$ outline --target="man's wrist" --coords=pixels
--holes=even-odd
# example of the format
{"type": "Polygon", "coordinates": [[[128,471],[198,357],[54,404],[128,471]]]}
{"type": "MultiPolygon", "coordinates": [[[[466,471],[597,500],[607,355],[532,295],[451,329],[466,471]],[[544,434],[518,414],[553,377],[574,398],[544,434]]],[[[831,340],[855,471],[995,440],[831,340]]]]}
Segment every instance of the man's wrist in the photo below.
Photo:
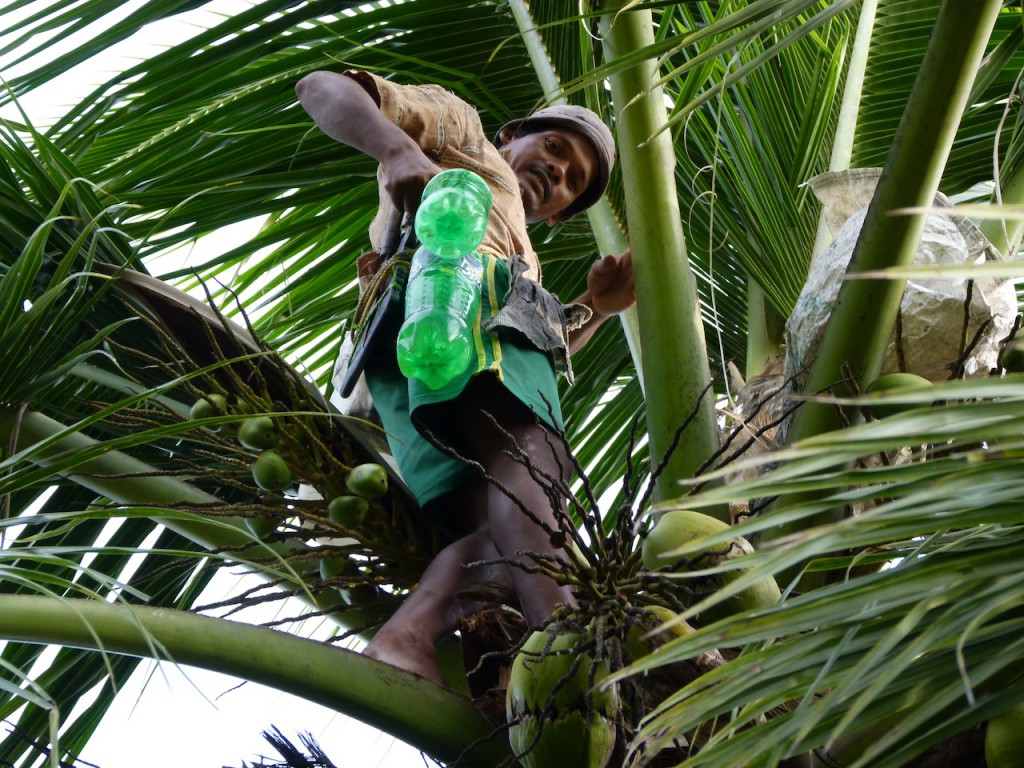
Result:
{"type": "Polygon", "coordinates": [[[603,312],[597,309],[594,303],[593,296],[589,291],[585,295],[584,304],[591,309],[592,314],[590,322],[602,321],[611,316],[609,313],[603,312]]]}

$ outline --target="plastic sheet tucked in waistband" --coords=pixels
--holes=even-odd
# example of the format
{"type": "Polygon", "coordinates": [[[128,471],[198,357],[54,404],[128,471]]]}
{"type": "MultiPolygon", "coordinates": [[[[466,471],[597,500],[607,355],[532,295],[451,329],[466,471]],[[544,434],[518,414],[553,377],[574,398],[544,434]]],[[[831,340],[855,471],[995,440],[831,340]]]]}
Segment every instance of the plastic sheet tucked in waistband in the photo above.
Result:
{"type": "Polygon", "coordinates": [[[552,354],[557,369],[565,375],[570,384],[574,381],[568,353],[568,332],[582,326],[592,314],[589,308],[579,304],[563,305],[557,297],[532,279],[525,276],[530,267],[520,255],[509,258],[510,286],[501,309],[483,324],[485,329],[493,333],[500,327],[514,330],[522,335],[537,348],[552,354]]]}

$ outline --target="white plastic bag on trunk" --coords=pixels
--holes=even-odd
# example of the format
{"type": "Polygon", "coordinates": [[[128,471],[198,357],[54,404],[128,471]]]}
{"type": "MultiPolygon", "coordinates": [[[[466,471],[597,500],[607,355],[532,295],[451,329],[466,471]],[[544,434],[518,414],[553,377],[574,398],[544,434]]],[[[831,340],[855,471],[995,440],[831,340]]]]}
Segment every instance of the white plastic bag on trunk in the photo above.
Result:
{"type": "MultiPolygon", "coordinates": [[[[996,364],[999,340],[1007,335],[1017,311],[1016,291],[1011,281],[986,278],[972,281],[951,278],[907,280],[899,319],[880,372],[907,371],[937,382],[948,379],[961,352],[966,306],[968,310],[967,345],[986,321],[990,321],[964,364],[966,375],[986,375],[996,364]]],[[[811,266],[806,283],[786,326],[786,377],[794,376],[797,390],[803,385],[817,352],[866,215],[881,170],[859,169],[820,175],[809,182],[822,205],[826,221],[835,236],[832,243],[811,266]]],[[[1001,258],[996,250],[973,223],[963,217],[932,214],[928,217],[914,261],[915,265],[971,263],[1001,258]]],[[[944,195],[937,194],[934,206],[947,208],[951,204],[944,195]]]]}

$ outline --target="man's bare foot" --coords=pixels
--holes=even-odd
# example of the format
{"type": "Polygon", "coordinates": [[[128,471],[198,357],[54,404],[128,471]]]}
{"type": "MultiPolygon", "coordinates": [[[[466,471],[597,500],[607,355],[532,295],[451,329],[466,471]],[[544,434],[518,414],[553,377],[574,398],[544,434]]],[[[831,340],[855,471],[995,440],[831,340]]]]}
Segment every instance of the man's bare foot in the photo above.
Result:
{"type": "Polygon", "coordinates": [[[402,628],[391,629],[386,624],[364,649],[363,654],[390,665],[421,676],[439,685],[446,685],[442,672],[437,660],[435,647],[432,642],[413,630],[402,628]]]}

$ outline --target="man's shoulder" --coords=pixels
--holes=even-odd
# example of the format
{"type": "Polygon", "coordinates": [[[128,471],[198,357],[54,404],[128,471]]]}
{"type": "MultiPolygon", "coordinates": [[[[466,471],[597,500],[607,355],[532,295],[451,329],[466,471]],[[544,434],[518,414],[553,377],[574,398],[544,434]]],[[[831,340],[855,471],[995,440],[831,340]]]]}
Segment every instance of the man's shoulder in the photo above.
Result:
{"type": "Polygon", "coordinates": [[[424,84],[411,87],[419,90],[423,97],[436,106],[440,111],[453,114],[457,113],[461,115],[462,119],[467,122],[479,127],[480,132],[483,133],[483,126],[477,107],[465,98],[442,86],[435,84],[424,84]]]}
{"type": "Polygon", "coordinates": [[[378,82],[383,84],[400,92],[408,99],[421,98],[428,102],[440,105],[457,106],[471,110],[475,115],[477,108],[470,101],[447,88],[435,83],[402,83],[387,79],[378,78],[378,82]]]}

